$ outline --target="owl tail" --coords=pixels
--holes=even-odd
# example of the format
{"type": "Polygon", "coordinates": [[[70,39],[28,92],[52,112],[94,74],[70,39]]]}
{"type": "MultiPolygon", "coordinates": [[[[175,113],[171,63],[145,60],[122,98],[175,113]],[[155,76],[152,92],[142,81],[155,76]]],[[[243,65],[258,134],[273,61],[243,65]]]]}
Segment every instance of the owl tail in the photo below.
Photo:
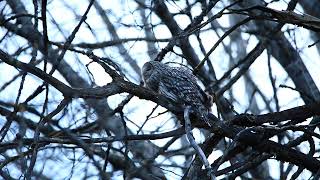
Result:
{"type": "Polygon", "coordinates": [[[210,127],[212,127],[209,121],[208,116],[207,114],[205,117],[201,117],[201,120],[205,122],[206,122],[206,124],[210,127]]]}
{"type": "Polygon", "coordinates": [[[213,127],[210,125],[209,118],[208,114],[209,112],[207,108],[203,106],[204,107],[198,107],[198,116],[200,116],[200,120],[205,122],[209,127],[213,127]]]}

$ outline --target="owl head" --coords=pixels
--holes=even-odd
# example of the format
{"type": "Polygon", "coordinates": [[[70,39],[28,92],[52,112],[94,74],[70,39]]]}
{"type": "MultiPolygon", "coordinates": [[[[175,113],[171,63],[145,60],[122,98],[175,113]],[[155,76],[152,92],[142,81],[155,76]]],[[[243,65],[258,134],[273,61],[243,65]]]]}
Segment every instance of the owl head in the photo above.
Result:
{"type": "Polygon", "coordinates": [[[142,76],[144,80],[144,81],[148,80],[153,73],[161,72],[161,68],[162,70],[166,65],[160,62],[156,61],[150,61],[148,62],[147,62],[143,65],[142,70],[142,76]]]}

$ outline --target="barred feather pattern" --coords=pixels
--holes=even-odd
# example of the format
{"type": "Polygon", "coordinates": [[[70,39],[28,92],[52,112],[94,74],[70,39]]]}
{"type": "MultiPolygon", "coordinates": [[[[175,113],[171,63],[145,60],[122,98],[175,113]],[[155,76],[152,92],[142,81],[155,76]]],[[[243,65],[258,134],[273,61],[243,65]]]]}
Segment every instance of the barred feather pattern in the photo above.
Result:
{"type": "Polygon", "coordinates": [[[208,118],[208,114],[212,105],[212,98],[208,95],[201,89],[197,83],[197,80],[190,70],[184,67],[171,67],[167,65],[157,61],[151,61],[146,63],[145,63],[142,69],[142,76],[146,87],[158,93],[163,95],[176,102],[184,104],[185,106],[190,105],[200,119],[204,121],[209,125],[208,118]]]}

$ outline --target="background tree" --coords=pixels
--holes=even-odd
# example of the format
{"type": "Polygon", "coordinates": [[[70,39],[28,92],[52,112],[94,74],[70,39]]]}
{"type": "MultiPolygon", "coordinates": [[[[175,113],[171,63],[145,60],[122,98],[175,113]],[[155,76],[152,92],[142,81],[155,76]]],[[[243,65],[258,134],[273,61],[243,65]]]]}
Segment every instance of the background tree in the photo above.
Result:
{"type": "Polygon", "coordinates": [[[197,152],[189,143],[185,136],[183,111],[185,107],[143,87],[140,73],[143,63],[152,60],[161,61],[175,67],[184,66],[190,68],[197,77],[199,85],[215,99],[210,118],[211,127],[195,116],[191,116],[194,137],[208,159],[215,177],[219,178],[262,179],[318,179],[320,175],[318,116],[320,112],[319,74],[320,30],[320,7],[317,0],[266,1],[256,0],[247,1],[217,0],[187,0],[149,1],[139,0],[103,1],[93,0],[85,1],[9,0],[0,2],[1,11],[0,16],[1,36],[0,47],[0,176],[5,179],[80,179],[138,178],[143,179],[209,179],[197,152]]]}

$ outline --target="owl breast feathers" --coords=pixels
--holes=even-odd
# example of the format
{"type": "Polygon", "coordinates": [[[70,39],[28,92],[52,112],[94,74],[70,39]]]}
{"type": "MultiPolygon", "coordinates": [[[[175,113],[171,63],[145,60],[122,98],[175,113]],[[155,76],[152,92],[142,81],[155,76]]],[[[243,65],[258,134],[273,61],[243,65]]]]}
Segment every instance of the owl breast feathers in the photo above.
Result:
{"type": "Polygon", "coordinates": [[[160,62],[156,61],[151,61],[144,64],[142,70],[142,74],[144,82],[146,87],[154,91],[167,97],[175,102],[184,104],[185,106],[190,105],[197,115],[200,116],[200,119],[203,120],[209,124],[208,121],[207,116],[211,106],[212,106],[212,98],[208,95],[198,86],[196,78],[189,69],[182,67],[171,67],[160,62]]]}

